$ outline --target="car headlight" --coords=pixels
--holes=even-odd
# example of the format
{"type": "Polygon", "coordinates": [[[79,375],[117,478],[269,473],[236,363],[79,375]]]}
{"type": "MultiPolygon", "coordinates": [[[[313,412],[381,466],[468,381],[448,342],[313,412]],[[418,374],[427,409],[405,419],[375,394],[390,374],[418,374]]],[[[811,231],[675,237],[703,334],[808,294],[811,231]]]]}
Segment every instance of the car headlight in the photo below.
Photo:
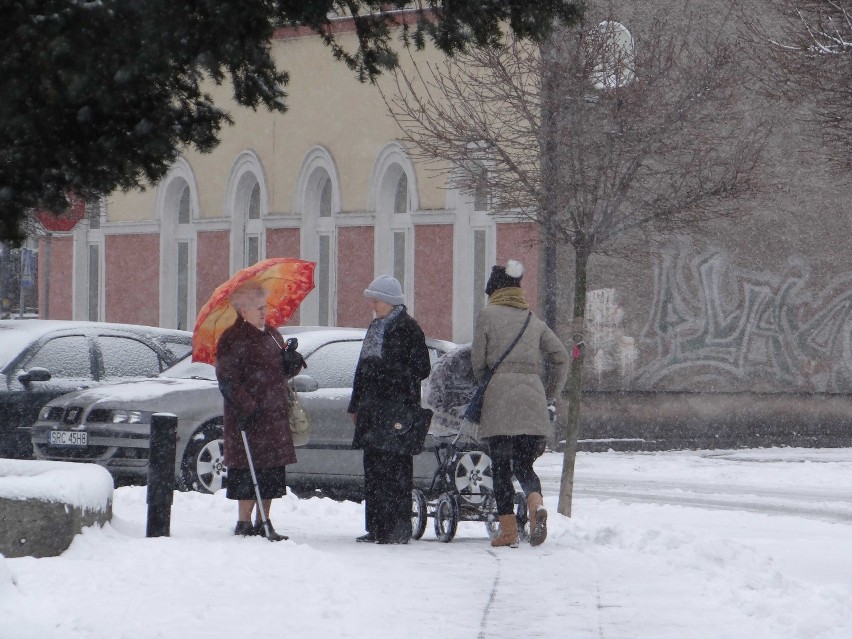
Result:
{"type": "Polygon", "coordinates": [[[110,422],[115,423],[142,424],[150,422],[150,413],[145,411],[131,410],[113,410],[110,422]]]}
{"type": "Polygon", "coordinates": [[[63,411],[62,407],[50,406],[45,406],[40,410],[38,421],[60,421],[63,414],[63,411]]]}

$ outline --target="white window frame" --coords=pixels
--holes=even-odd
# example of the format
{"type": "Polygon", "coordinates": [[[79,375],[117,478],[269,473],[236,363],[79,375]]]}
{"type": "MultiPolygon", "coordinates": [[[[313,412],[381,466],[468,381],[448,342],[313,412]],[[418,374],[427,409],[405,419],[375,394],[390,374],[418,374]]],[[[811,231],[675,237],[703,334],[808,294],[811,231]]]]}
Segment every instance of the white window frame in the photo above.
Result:
{"type": "Polygon", "coordinates": [[[474,313],[476,295],[484,295],[484,290],[475,291],[474,281],[475,269],[475,231],[485,231],[484,265],[486,283],[490,272],[490,268],[496,261],[496,240],[497,226],[493,216],[487,211],[475,211],[475,193],[463,193],[460,189],[449,186],[458,182],[451,177],[448,181],[447,209],[455,211],[453,238],[454,267],[453,272],[453,321],[452,325],[453,341],[464,343],[472,341],[476,320],[474,313]]]}
{"type": "Polygon", "coordinates": [[[381,150],[374,165],[368,202],[369,209],[375,212],[374,241],[374,276],[395,273],[394,233],[405,232],[405,260],[403,290],[405,302],[410,314],[414,314],[416,301],[414,256],[415,230],[411,214],[418,212],[420,207],[416,172],[413,163],[403,145],[396,141],[388,144],[381,150]],[[407,180],[408,210],[403,213],[395,213],[396,191],[400,177],[404,174],[407,180]]]}
{"type": "Polygon", "coordinates": [[[181,323],[178,317],[178,242],[185,242],[189,244],[187,295],[187,314],[185,330],[192,330],[197,312],[196,296],[197,274],[197,224],[199,217],[199,206],[197,185],[193,171],[185,159],[180,158],[159,185],[157,196],[157,210],[160,223],[160,327],[177,328],[181,323]],[[181,195],[185,186],[189,186],[190,204],[190,222],[186,224],[177,223],[181,195]]]}
{"type": "Polygon", "coordinates": [[[231,274],[247,266],[247,236],[258,236],[259,244],[258,262],[266,258],[266,220],[269,209],[267,182],[262,164],[254,151],[246,150],[238,155],[232,166],[227,183],[224,207],[225,213],[230,220],[231,231],[230,242],[230,270],[231,274]],[[260,203],[260,219],[248,219],[251,194],[256,183],[259,187],[260,203]]]}
{"type": "MultiPolygon", "coordinates": [[[[337,326],[337,313],[338,236],[337,231],[341,207],[339,174],[335,162],[327,149],[321,146],[315,146],[307,152],[300,169],[295,194],[294,208],[301,216],[300,239],[300,252],[303,258],[317,263],[315,282],[320,278],[320,236],[329,237],[328,294],[328,326],[337,326]],[[331,215],[327,217],[320,217],[320,198],[327,179],[331,186],[331,215]]],[[[304,325],[318,325],[320,318],[320,289],[316,285],[300,307],[300,322],[304,325]]]]}
{"type": "Polygon", "coordinates": [[[92,202],[87,204],[87,216],[96,210],[101,222],[98,228],[93,228],[87,218],[75,226],[71,234],[73,241],[72,276],[72,319],[81,320],[103,321],[105,314],[105,244],[103,227],[105,214],[105,200],[101,199],[96,202],[92,202]],[[89,250],[90,245],[98,245],[99,249],[98,298],[98,309],[96,318],[89,318],[90,281],[89,274],[89,250]]]}

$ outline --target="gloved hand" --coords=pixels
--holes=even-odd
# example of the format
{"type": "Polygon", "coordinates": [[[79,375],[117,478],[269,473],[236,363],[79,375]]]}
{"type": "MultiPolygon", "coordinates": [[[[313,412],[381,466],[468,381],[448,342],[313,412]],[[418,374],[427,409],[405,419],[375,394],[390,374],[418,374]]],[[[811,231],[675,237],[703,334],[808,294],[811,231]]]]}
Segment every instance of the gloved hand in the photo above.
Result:
{"type": "Polygon", "coordinates": [[[547,402],[549,417],[551,424],[555,422],[557,418],[556,400],[552,398],[548,398],[547,402]]]}
{"type": "MultiPolygon", "coordinates": [[[[303,357],[295,348],[291,349],[290,346],[290,340],[288,340],[288,347],[282,352],[283,362],[283,369],[286,377],[289,378],[293,377],[299,374],[303,368],[307,368],[307,364],[303,357]]],[[[291,338],[295,342],[295,338],[291,338]]]]}

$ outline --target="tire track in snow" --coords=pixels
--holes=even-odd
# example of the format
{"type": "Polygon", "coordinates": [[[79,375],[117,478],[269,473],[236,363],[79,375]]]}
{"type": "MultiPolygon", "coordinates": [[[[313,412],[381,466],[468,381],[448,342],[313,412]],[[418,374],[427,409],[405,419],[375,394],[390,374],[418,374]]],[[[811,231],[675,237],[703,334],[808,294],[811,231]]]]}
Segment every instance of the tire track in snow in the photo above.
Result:
{"type": "Polygon", "coordinates": [[[607,639],[605,610],[614,606],[605,604],[601,586],[601,568],[595,559],[578,553],[571,561],[572,574],[561,582],[561,589],[541,590],[543,580],[538,580],[538,572],[551,573],[554,568],[550,551],[532,548],[522,543],[520,549],[490,550],[485,551],[498,563],[489,596],[483,612],[477,639],[502,639],[506,637],[542,638],[553,636],[547,632],[556,626],[562,628],[565,636],[574,639],[607,639]],[[564,602],[565,605],[554,605],[553,601],[564,602]]]}
{"type": "Polygon", "coordinates": [[[488,616],[495,599],[500,579],[501,569],[501,562],[499,557],[493,550],[487,550],[488,554],[495,558],[497,564],[497,568],[492,586],[491,592],[482,615],[480,626],[480,631],[478,635],[478,639],[485,639],[485,630],[488,620],[488,616]]]}

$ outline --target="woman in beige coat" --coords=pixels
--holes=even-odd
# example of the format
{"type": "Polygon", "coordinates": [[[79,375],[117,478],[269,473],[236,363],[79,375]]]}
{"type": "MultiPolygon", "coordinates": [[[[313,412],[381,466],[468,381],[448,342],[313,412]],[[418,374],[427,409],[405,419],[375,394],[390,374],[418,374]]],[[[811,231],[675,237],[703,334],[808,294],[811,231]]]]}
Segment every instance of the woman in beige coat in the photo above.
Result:
{"type": "Polygon", "coordinates": [[[477,320],[471,356],[474,373],[480,380],[510,346],[520,332],[528,316],[530,320],[520,339],[497,369],[485,392],[479,436],[489,447],[499,526],[499,533],[491,542],[492,546],[517,546],[519,537],[514,512],[512,474],[517,478],[526,495],[531,529],[530,543],[535,546],[545,541],[547,513],[543,506],[540,481],[533,469],[533,463],[543,452],[551,429],[548,404],[555,402],[567,379],[569,371],[569,355],[563,344],[546,324],[530,312],[520,282],[523,272],[523,264],[510,259],[506,266],[494,266],[485,290],[489,297],[488,304],[480,313],[477,320]],[[550,363],[551,374],[546,392],[541,377],[542,357],[550,363]]]}

